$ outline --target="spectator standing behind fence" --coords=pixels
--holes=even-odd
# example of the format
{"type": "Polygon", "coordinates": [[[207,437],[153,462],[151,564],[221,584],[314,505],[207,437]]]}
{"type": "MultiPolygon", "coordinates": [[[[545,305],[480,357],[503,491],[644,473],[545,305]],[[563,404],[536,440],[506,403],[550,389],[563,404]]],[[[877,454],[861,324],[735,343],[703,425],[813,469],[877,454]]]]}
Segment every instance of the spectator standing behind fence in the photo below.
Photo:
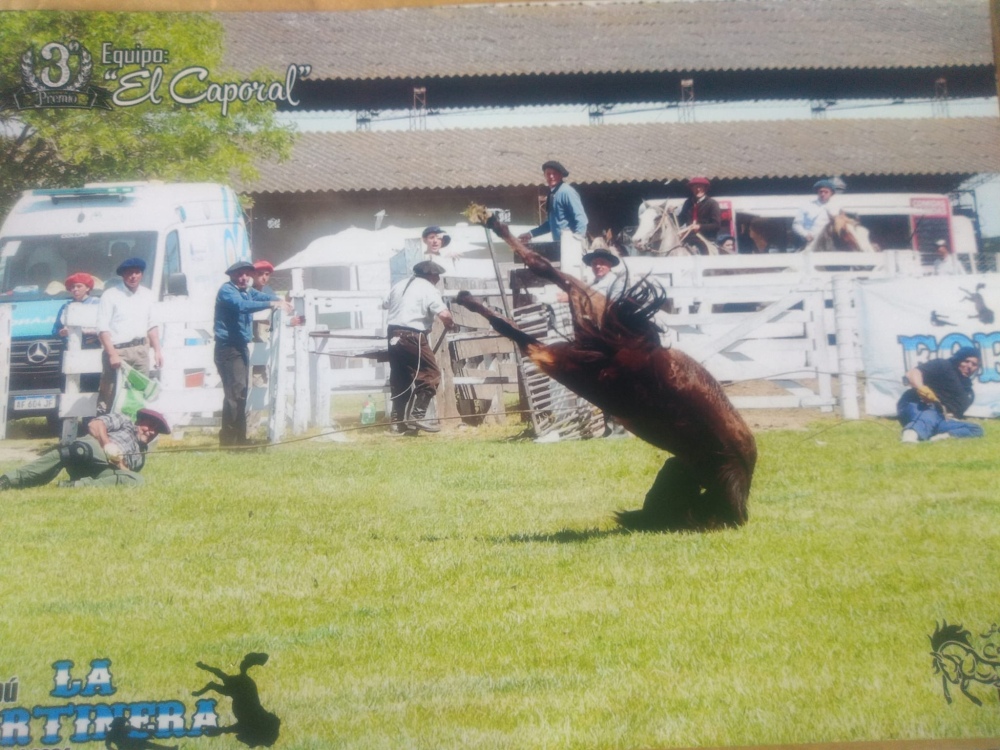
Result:
{"type": "MultiPolygon", "coordinates": [[[[55,334],[63,338],[68,336],[67,320],[68,310],[71,304],[78,303],[85,305],[99,305],[100,299],[90,294],[95,285],[95,280],[90,274],[79,272],[66,277],[65,285],[72,299],[61,307],[57,315],[54,330],[55,334]]],[[[96,328],[83,328],[82,333],[81,349],[99,349],[101,345],[96,328]]],[[[87,373],[80,376],[80,391],[89,393],[99,389],[100,375],[95,373],[87,373]]]]}
{"type": "Polygon", "coordinates": [[[444,269],[434,261],[422,261],[414,266],[410,278],[397,282],[390,291],[388,302],[387,327],[391,398],[391,433],[396,434],[416,434],[420,430],[438,433],[439,427],[426,420],[427,409],[441,381],[441,372],[429,343],[429,336],[435,317],[440,318],[446,329],[453,330],[457,327],[452,316],[436,286],[444,269]]]}
{"type": "Polygon", "coordinates": [[[110,414],[97,417],[89,422],[87,429],[89,434],[66,445],[61,445],[45,453],[33,462],[0,476],[0,491],[45,485],[55,479],[63,468],[71,477],[59,486],[137,486],[144,483],[138,473],[143,468],[148,444],[160,434],[169,434],[171,430],[164,416],[158,412],[144,408],[139,410],[134,423],[122,414],[110,414]]]}
{"type": "Polygon", "coordinates": [[[935,359],[921,364],[907,372],[906,377],[911,387],[901,397],[897,405],[897,416],[903,427],[901,442],[908,443],[949,438],[982,437],[983,429],[977,424],[960,421],[974,400],[971,377],[979,368],[981,361],[979,351],[974,347],[962,347],[947,359],[935,359]]]}
{"type": "Polygon", "coordinates": [[[588,219],[579,194],[576,189],[563,181],[570,173],[560,162],[551,160],[543,163],[542,169],[549,192],[546,201],[547,221],[518,237],[523,242],[528,243],[534,238],[551,231],[553,241],[560,244],[560,262],[561,270],[578,278],[583,278],[582,256],[586,246],[586,235],[588,224],[588,219]]]}
{"type": "Polygon", "coordinates": [[[960,260],[951,250],[945,240],[941,239],[936,241],[936,258],[934,264],[934,273],[938,275],[965,275],[966,271],[960,260]]]}
{"type": "Polygon", "coordinates": [[[247,439],[246,403],[249,380],[249,344],[252,338],[251,325],[253,312],[277,308],[291,314],[293,306],[275,296],[256,291],[252,284],[255,268],[249,261],[237,261],[226,270],[230,280],[221,286],[216,298],[214,331],[215,339],[214,360],[223,384],[224,396],[221,427],[219,437],[221,446],[246,445],[247,439]]]}
{"type": "Polygon", "coordinates": [[[152,291],[141,284],[146,265],[142,258],[130,258],[120,263],[115,273],[122,278],[122,286],[109,286],[101,295],[98,310],[98,335],[104,351],[102,357],[102,371],[99,389],[97,409],[98,414],[105,414],[110,411],[114,402],[117,373],[123,361],[144,375],[149,375],[149,355],[152,348],[157,370],[163,367],[163,359],[157,327],[154,323],[152,315],[155,298],[152,291]]]}

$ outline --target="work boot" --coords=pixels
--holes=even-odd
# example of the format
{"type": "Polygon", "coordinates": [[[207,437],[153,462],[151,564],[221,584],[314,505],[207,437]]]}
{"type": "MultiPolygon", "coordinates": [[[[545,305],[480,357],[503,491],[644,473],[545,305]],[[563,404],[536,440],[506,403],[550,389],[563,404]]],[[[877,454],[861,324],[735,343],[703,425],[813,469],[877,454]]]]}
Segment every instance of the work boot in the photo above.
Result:
{"type": "Polygon", "coordinates": [[[434,394],[427,391],[420,391],[414,394],[412,407],[410,411],[410,417],[405,424],[408,430],[421,430],[426,432],[435,433],[439,432],[440,428],[436,421],[432,422],[426,419],[427,409],[434,394]]]}
{"type": "Polygon", "coordinates": [[[405,434],[407,429],[407,425],[405,421],[405,404],[401,407],[397,405],[393,400],[390,415],[389,435],[400,436],[405,434]]]}

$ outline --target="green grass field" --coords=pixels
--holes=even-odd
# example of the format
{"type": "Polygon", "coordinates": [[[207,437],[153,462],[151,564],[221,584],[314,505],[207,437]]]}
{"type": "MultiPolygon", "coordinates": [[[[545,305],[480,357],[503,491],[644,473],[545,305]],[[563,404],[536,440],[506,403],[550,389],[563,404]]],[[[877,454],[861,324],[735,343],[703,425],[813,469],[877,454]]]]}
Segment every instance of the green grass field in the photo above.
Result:
{"type": "MultiPolygon", "coordinates": [[[[1000,736],[1000,702],[993,687],[972,684],[978,707],[951,685],[954,703],[947,704],[931,662],[929,636],[943,619],[981,633],[1000,619],[1000,507],[996,491],[999,430],[989,422],[985,439],[902,446],[892,422],[867,421],[761,434],[749,526],[707,534],[628,534],[614,527],[612,511],[637,507],[666,455],[635,439],[542,445],[510,439],[517,427],[470,430],[412,439],[387,437],[383,430],[351,433],[351,443],[300,442],[259,453],[161,452],[148,459],[146,487],[135,491],[36,489],[2,495],[0,682],[18,676],[18,706],[55,705],[52,662],[69,659],[83,678],[92,659],[110,659],[116,693],[103,701],[181,700],[189,710],[209,676],[194,666],[200,660],[234,673],[246,652],[267,651],[270,662],[253,670],[264,706],[283,719],[278,748],[634,748],[1000,736]]],[[[181,739],[181,747],[244,747],[232,738],[181,739]]],[[[219,721],[231,724],[229,699],[219,698],[219,721]]]]}

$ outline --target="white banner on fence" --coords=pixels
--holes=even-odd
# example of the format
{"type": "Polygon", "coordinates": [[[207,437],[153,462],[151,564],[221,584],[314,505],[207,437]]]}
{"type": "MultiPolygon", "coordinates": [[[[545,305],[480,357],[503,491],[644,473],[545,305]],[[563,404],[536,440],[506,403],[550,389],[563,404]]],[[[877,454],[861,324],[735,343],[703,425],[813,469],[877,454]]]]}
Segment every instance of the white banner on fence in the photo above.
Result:
{"type": "Polygon", "coordinates": [[[859,281],[857,299],[864,371],[866,377],[865,400],[867,414],[879,416],[894,416],[896,402],[907,386],[903,382],[904,373],[918,364],[934,358],[946,358],[961,346],[976,346],[982,352],[983,368],[972,378],[976,399],[967,414],[974,417],[1000,417],[1000,323],[996,319],[996,312],[1000,311],[1000,274],[974,276],[933,276],[913,278],[859,281]]]}

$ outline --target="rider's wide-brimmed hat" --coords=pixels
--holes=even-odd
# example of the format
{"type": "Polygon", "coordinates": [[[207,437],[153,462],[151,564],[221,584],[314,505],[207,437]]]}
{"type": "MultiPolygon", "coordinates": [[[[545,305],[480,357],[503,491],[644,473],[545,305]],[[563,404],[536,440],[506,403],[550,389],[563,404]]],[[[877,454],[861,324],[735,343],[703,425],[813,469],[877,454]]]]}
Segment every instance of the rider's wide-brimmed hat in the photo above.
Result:
{"type": "Polygon", "coordinates": [[[612,268],[620,264],[620,258],[608,249],[599,248],[586,254],[585,253],[582,257],[583,262],[589,266],[595,260],[600,258],[606,260],[612,268]]]}

